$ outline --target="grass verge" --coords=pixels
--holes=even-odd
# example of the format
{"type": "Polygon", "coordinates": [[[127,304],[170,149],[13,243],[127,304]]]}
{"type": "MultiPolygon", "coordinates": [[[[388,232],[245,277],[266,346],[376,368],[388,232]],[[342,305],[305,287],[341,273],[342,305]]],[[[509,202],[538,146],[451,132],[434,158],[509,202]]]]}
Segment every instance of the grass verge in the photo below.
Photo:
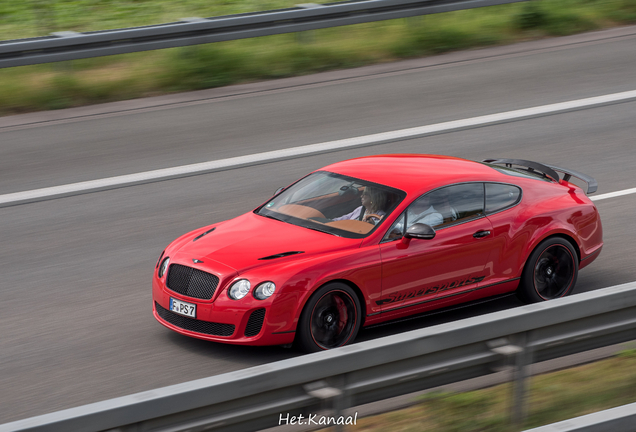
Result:
{"type": "MultiPolygon", "coordinates": [[[[524,430],[623,405],[636,402],[636,349],[621,352],[616,357],[568,369],[529,378],[528,401],[529,417],[523,426],[524,430]]],[[[512,387],[509,383],[471,392],[453,394],[445,393],[434,393],[423,396],[421,403],[406,409],[357,420],[357,426],[349,426],[347,431],[367,431],[418,432],[424,431],[455,432],[510,432],[515,430],[509,422],[512,387]]]]}
{"type": "MultiPolygon", "coordinates": [[[[296,33],[212,44],[0,70],[0,115],[42,110],[63,108],[262,80],[437,54],[451,51],[575,33],[621,25],[636,23],[636,0],[536,0],[526,2],[404,19],[317,30],[301,38],[296,33]]],[[[205,15],[199,0],[189,0],[192,13],[178,8],[175,2],[164,0],[58,0],[56,16],[66,30],[90,31],[89,17],[97,13],[106,17],[100,27],[140,25],[140,17],[145,17],[145,23],[175,20],[174,16],[205,15]],[[158,10],[153,16],[143,13],[153,6],[158,10]]],[[[288,0],[273,0],[263,3],[246,0],[217,0],[215,12],[229,13],[288,6],[288,0]]],[[[38,13],[18,9],[27,4],[54,4],[46,0],[35,0],[31,3],[4,2],[0,9],[0,17],[10,18],[22,13],[31,16],[30,27],[37,23],[38,13]]],[[[5,38],[31,36],[16,20],[8,19],[0,29],[5,38]]]]}

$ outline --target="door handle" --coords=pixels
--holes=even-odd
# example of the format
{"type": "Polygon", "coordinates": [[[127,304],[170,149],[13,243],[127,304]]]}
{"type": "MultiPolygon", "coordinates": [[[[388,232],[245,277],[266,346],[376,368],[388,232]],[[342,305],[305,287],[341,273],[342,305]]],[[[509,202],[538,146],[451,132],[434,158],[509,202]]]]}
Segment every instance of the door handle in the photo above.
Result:
{"type": "Polygon", "coordinates": [[[473,234],[473,237],[476,238],[482,238],[487,236],[491,234],[491,231],[487,230],[480,230],[473,234]]]}

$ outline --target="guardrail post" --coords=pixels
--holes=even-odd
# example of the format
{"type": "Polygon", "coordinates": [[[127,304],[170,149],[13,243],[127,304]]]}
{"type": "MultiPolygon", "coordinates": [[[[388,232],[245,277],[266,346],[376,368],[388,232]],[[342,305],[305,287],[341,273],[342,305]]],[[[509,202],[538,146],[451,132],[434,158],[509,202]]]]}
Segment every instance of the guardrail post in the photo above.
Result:
{"type": "Polygon", "coordinates": [[[528,332],[524,332],[516,336],[516,345],[521,349],[515,354],[513,391],[513,400],[512,423],[515,427],[520,428],[527,415],[526,392],[526,379],[529,375],[529,366],[531,363],[531,353],[528,347],[528,332]]]}
{"type": "MultiPolygon", "coordinates": [[[[53,65],[53,69],[58,72],[63,73],[69,73],[73,71],[73,64],[71,59],[67,61],[55,62],[53,65]]],[[[59,38],[66,38],[81,37],[82,33],[77,32],[73,31],[58,31],[50,33],[50,35],[59,38]]]]}
{"type": "Polygon", "coordinates": [[[510,408],[511,424],[516,428],[520,428],[526,416],[525,389],[526,383],[526,379],[529,373],[529,366],[531,363],[531,354],[528,348],[528,333],[524,332],[512,337],[514,344],[510,342],[508,338],[502,338],[488,342],[488,346],[492,351],[502,355],[504,358],[504,365],[507,367],[512,367],[512,403],[510,408]]]}
{"type": "MultiPolygon", "coordinates": [[[[345,393],[342,389],[345,388],[345,376],[337,376],[332,379],[335,383],[335,385],[329,385],[325,380],[307,384],[303,387],[309,395],[321,400],[324,403],[331,401],[331,413],[336,420],[343,414],[344,409],[348,408],[348,402],[345,393]]],[[[336,432],[344,432],[343,425],[337,424],[333,426],[336,432]]]]}
{"type": "MultiPolygon", "coordinates": [[[[296,32],[296,38],[297,42],[302,44],[305,43],[310,43],[314,42],[315,38],[315,30],[305,30],[307,31],[296,32]]],[[[298,4],[295,6],[299,8],[309,9],[323,7],[323,4],[311,3],[304,3],[298,4]]]]}

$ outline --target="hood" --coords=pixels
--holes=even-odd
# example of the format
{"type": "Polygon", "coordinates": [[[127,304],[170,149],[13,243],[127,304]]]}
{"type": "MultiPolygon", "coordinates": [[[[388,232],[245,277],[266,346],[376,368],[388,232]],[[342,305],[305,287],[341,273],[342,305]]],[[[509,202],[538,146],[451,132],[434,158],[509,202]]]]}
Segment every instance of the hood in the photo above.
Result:
{"type": "Polygon", "coordinates": [[[362,239],[349,239],[297,226],[284,222],[267,218],[252,213],[248,213],[224,223],[208,234],[194,241],[190,240],[183,245],[174,256],[178,260],[192,267],[192,259],[198,259],[204,262],[211,260],[240,272],[256,266],[293,259],[293,257],[305,257],[312,254],[342,249],[359,247],[362,239]],[[299,254],[284,255],[289,252],[304,252],[299,254]]]}

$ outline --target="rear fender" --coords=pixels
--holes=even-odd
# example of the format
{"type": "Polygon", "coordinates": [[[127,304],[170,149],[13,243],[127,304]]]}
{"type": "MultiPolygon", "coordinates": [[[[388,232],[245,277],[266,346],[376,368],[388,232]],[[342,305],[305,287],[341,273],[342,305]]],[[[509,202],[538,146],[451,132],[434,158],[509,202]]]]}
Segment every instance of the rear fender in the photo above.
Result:
{"type": "Polygon", "coordinates": [[[580,245],[577,239],[578,238],[577,234],[570,229],[564,224],[557,220],[551,220],[553,221],[539,230],[536,230],[530,238],[521,254],[516,273],[517,278],[521,276],[524,267],[530,255],[539,244],[548,238],[557,236],[562,237],[569,241],[577,252],[579,263],[581,259],[581,252],[580,245]]]}

